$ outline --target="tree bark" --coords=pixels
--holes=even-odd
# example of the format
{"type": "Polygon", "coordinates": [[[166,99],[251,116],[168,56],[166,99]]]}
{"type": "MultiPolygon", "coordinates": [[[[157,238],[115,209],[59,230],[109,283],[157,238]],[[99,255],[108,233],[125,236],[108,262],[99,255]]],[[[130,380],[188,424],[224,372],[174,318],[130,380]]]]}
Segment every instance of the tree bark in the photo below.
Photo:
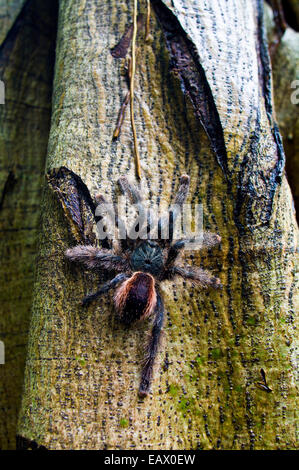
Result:
{"type": "MultiPolygon", "coordinates": [[[[299,104],[295,102],[298,100],[298,82],[297,72],[299,65],[299,54],[298,50],[299,40],[299,33],[294,31],[291,27],[287,27],[278,45],[272,58],[273,82],[275,107],[280,130],[283,140],[284,148],[286,156],[286,171],[288,180],[291,188],[297,214],[297,221],[299,210],[299,184],[297,176],[299,172],[299,127],[298,110],[299,104]]],[[[271,8],[265,5],[266,20],[268,39],[271,43],[275,34],[275,27],[271,8]]]]}
{"type": "MultiPolygon", "coordinates": [[[[30,442],[52,449],[290,449],[296,448],[295,419],[297,389],[295,382],[296,322],[295,313],[298,302],[295,280],[297,229],[290,190],[283,171],[284,155],[273,115],[270,66],[264,37],[261,1],[209,0],[199,2],[175,0],[171,2],[152,1],[151,40],[145,43],[143,31],[139,32],[136,76],[135,117],[142,168],[142,188],[145,198],[166,208],[172,202],[180,173],[188,173],[191,178],[190,203],[203,203],[205,228],[221,234],[222,248],[194,254],[190,262],[211,270],[222,280],[223,291],[204,291],[180,281],[164,283],[162,290],[166,307],[164,332],[150,397],[138,400],[137,393],[143,355],[142,347],[149,324],[137,325],[128,330],[114,320],[111,296],[106,296],[84,312],[80,304],[84,295],[96,289],[97,278],[65,262],[64,250],[75,244],[63,212],[53,194],[47,188],[43,204],[43,221],[22,406],[19,423],[20,442],[30,442]],[[270,393],[259,387],[261,368],[265,371],[270,393]]],[[[92,194],[100,192],[112,199],[119,174],[134,178],[133,142],[128,112],[118,141],[112,141],[117,115],[127,90],[123,60],[113,58],[110,52],[132,21],[132,4],[124,1],[60,0],[52,121],[46,169],[65,166],[81,176],[92,194]]],[[[140,3],[142,13],[146,4],[140,3]]]]}
{"type": "MultiPolygon", "coordinates": [[[[57,8],[55,10],[55,2],[46,0],[40,4],[36,1],[28,1],[22,9],[18,9],[23,2],[12,2],[6,16],[1,16],[1,36],[4,40],[0,48],[0,77],[5,85],[5,104],[0,106],[1,131],[0,136],[0,186],[1,190],[0,211],[1,248],[0,293],[0,339],[5,344],[5,364],[0,366],[0,449],[14,449],[16,445],[16,429],[24,377],[25,357],[34,279],[34,266],[40,222],[40,203],[51,116],[51,95],[53,75],[57,8]]],[[[0,12],[4,11],[4,1],[0,5],[0,12]]]]}

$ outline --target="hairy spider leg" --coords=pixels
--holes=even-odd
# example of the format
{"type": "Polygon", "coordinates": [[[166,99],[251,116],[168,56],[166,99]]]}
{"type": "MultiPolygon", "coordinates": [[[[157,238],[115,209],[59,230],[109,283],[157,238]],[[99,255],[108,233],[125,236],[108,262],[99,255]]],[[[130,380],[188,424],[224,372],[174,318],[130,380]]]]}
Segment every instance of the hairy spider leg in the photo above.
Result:
{"type": "Polygon", "coordinates": [[[106,270],[122,272],[128,269],[128,264],[126,260],[120,256],[116,255],[110,250],[103,250],[91,245],[78,245],[74,247],[66,250],[65,255],[69,260],[83,263],[87,267],[90,269],[97,269],[101,268],[106,270]]]}
{"type": "Polygon", "coordinates": [[[103,195],[99,194],[95,196],[96,203],[99,205],[106,205],[107,213],[110,219],[113,224],[115,223],[115,225],[119,232],[122,236],[120,238],[120,243],[123,250],[126,250],[128,247],[127,236],[127,232],[126,227],[124,223],[120,217],[118,216],[117,212],[114,206],[114,209],[109,209],[110,204],[112,207],[112,203],[108,203],[106,199],[105,199],[103,195]]]}
{"type": "Polygon", "coordinates": [[[164,268],[166,272],[171,266],[172,266],[179,255],[184,248],[186,243],[185,240],[179,240],[174,243],[174,244],[170,246],[165,263],[165,267],[164,268]]]}
{"type": "Polygon", "coordinates": [[[88,305],[97,298],[103,294],[107,292],[121,282],[122,282],[128,278],[128,275],[121,273],[116,276],[111,280],[106,283],[100,287],[100,289],[94,293],[90,294],[83,299],[82,303],[83,307],[88,305]]]}
{"type": "Polygon", "coordinates": [[[199,244],[201,249],[211,247],[220,243],[222,238],[218,235],[210,232],[202,232],[201,236],[187,239],[178,240],[170,246],[167,257],[165,263],[165,270],[169,269],[174,263],[181,252],[185,247],[188,243],[195,244],[199,244]]]}
{"type": "MultiPolygon", "coordinates": [[[[133,224],[129,232],[129,238],[133,240],[136,239],[136,230],[141,234],[146,219],[145,210],[142,200],[141,194],[135,186],[131,184],[125,176],[122,176],[118,181],[119,186],[123,194],[128,196],[131,203],[136,206],[138,213],[138,223],[133,224]]],[[[143,238],[140,236],[137,238],[143,238]]]]}
{"type": "Polygon", "coordinates": [[[144,397],[148,395],[150,385],[153,373],[153,368],[155,359],[157,354],[161,332],[163,326],[164,314],[164,306],[163,301],[159,292],[156,292],[157,297],[157,301],[155,309],[155,317],[151,334],[149,342],[147,346],[147,356],[143,368],[141,376],[141,380],[139,388],[139,396],[144,397]]]}
{"type": "Polygon", "coordinates": [[[139,231],[139,239],[143,240],[150,239],[155,239],[157,234],[157,225],[155,225],[155,215],[154,215],[152,210],[150,208],[147,212],[147,222],[145,225],[144,222],[145,219],[143,219],[141,228],[139,231]]]}
{"type": "Polygon", "coordinates": [[[137,188],[129,182],[126,176],[123,176],[118,179],[118,183],[121,190],[123,194],[128,196],[132,204],[136,204],[141,203],[142,199],[141,195],[137,188]]]}
{"type": "Polygon", "coordinates": [[[184,278],[198,283],[203,287],[209,287],[220,288],[221,284],[220,279],[212,275],[207,271],[200,268],[193,268],[190,266],[186,265],[184,268],[179,266],[174,266],[171,271],[173,275],[179,275],[184,278]]]}
{"type": "Polygon", "coordinates": [[[162,216],[158,221],[158,238],[162,240],[166,243],[170,243],[173,239],[174,225],[177,218],[181,211],[181,209],[188,195],[190,182],[190,179],[188,175],[182,175],[180,179],[180,185],[177,192],[174,203],[169,210],[167,215],[162,216]],[[162,238],[163,233],[168,226],[168,234],[167,238],[162,238]]]}

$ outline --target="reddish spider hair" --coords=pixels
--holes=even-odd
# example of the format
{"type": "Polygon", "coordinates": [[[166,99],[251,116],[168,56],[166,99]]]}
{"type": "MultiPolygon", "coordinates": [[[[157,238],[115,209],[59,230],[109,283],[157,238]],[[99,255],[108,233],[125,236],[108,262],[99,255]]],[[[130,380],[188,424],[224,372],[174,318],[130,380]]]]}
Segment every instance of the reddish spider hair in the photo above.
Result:
{"type": "Polygon", "coordinates": [[[148,317],[152,312],[156,305],[157,300],[155,288],[155,280],[151,274],[142,272],[135,272],[130,278],[122,283],[116,292],[114,298],[116,309],[122,320],[129,324],[136,320],[142,320],[148,317]]]}

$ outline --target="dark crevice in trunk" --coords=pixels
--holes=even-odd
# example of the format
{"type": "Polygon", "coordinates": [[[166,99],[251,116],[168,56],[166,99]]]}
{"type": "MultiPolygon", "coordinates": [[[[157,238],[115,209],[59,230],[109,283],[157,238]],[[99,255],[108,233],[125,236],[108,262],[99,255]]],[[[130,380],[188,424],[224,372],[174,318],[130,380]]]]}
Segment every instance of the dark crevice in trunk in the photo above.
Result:
{"type": "Polygon", "coordinates": [[[272,100],[271,85],[272,79],[271,72],[272,74],[267,40],[263,17],[263,0],[257,0],[258,38],[259,55],[261,68],[261,74],[262,86],[265,103],[266,110],[268,118],[270,123],[272,122],[272,115],[273,111],[272,106],[272,100]]]}
{"type": "Polygon", "coordinates": [[[203,68],[200,62],[196,48],[186,33],[173,13],[165,6],[161,0],[152,0],[153,7],[163,31],[166,40],[166,44],[170,55],[173,71],[178,75],[183,92],[192,102],[196,116],[200,121],[210,140],[213,150],[216,154],[218,162],[226,176],[228,176],[227,156],[222,126],[212,93],[203,68]]]}
{"type": "Polygon", "coordinates": [[[273,11],[275,23],[277,24],[280,29],[283,29],[283,21],[289,26],[298,32],[299,28],[298,20],[294,8],[292,4],[289,0],[266,0],[266,1],[272,9],[273,11]],[[279,6],[279,10],[283,11],[277,11],[277,5],[279,6]],[[279,16],[281,17],[283,14],[283,20],[279,16]]]}
{"type": "MultiPolygon", "coordinates": [[[[267,225],[271,217],[274,197],[277,187],[281,182],[284,169],[285,159],[282,143],[278,127],[273,117],[271,65],[263,19],[263,0],[257,0],[258,40],[257,46],[260,63],[260,74],[261,86],[268,118],[277,150],[277,154],[272,156],[275,161],[274,169],[264,168],[262,164],[257,178],[256,174],[252,174],[250,166],[252,161],[262,157],[259,153],[260,131],[260,117],[257,117],[256,130],[252,136],[249,154],[245,159],[240,169],[238,190],[235,211],[235,220],[240,229],[246,226],[254,226],[257,222],[257,218],[254,214],[253,207],[257,199],[261,200],[262,209],[260,213],[259,222],[263,225],[267,225]],[[259,182],[270,190],[266,193],[259,194],[259,182]]],[[[230,182],[232,175],[229,174],[223,130],[220,119],[211,90],[197,52],[196,47],[182,27],[174,14],[164,4],[161,0],[152,0],[153,7],[164,33],[172,64],[173,70],[178,75],[183,92],[191,101],[195,111],[209,138],[223,172],[230,182]]]]}
{"type": "Polygon", "coordinates": [[[266,110],[272,133],[277,149],[277,162],[274,169],[269,176],[270,183],[269,188],[270,188],[269,201],[270,199],[267,210],[267,221],[269,222],[271,216],[273,199],[277,185],[281,183],[282,176],[284,171],[285,163],[285,156],[280,132],[273,115],[272,96],[272,74],[271,63],[268,48],[267,38],[264,23],[263,0],[258,0],[258,35],[260,51],[260,57],[262,72],[262,76],[264,84],[263,89],[266,110]]]}
{"type": "MultiPolygon", "coordinates": [[[[9,62],[11,52],[13,48],[15,41],[22,32],[23,27],[28,27],[31,29],[32,35],[36,35],[37,44],[40,41],[40,35],[45,36],[49,38],[53,38],[53,29],[50,29],[48,22],[42,22],[42,18],[37,11],[36,16],[40,20],[35,23],[33,16],[33,11],[36,6],[36,0],[27,0],[24,4],[21,10],[11,28],[7,34],[5,39],[0,46],[1,67],[4,67],[6,62],[9,62]]],[[[57,0],[55,0],[51,3],[49,15],[57,20],[58,11],[57,0]]],[[[53,67],[54,65],[54,53],[53,55],[53,67]]]]}
{"type": "Polygon", "coordinates": [[[296,15],[296,10],[295,12],[294,7],[289,0],[282,0],[282,4],[284,12],[285,19],[288,25],[296,31],[299,32],[299,28],[298,15],[296,15]]]}
{"type": "MultiPolygon", "coordinates": [[[[50,170],[47,174],[48,183],[59,199],[70,225],[73,234],[78,243],[95,244],[95,236],[91,230],[92,224],[99,221],[100,217],[96,215],[96,205],[91,196],[88,188],[81,178],[69,169],[65,167],[60,167],[60,168],[50,170]]],[[[102,246],[105,248],[112,248],[107,238],[102,241],[102,246]]]]}
{"type": "Polygon", "coordinates": [[[266,155],[260,155],[259,143],[261,138],[260,115],[258,111],[255,130],[251,137],[251,143],[248,154],[244,159],[241,165],[240,169],[238,190],[234,214],[236,223],[242,234],[246,227],[250,227],[257,224],[262,225],[268,225],[271,218],[274,198],[277,187],[281,182],[285,164],[285,157],[280,132],[273,116],[272,93],[272,76],[271,65],[266,35],[263,18],[263,0],[257,0],[257,23],[258,30],[257,53],[260,65],[259,72],[261,87],[264,99],[266,113],[271,127],[271,131],[276,145],[277,153],[271,157],[276,161],[272,170],[261,165],[258,172],[251,172],[252,162],[262,158],[266,155]],[[253,209],[257,199],[259,199],[261,209],[258,214],[253,209]],[[259,183],[267,188],[267,192],[258,194],[257,190],[259,186],[259,183]]]}
{"type": "Polygon", "coordinates": [[[7,195],[12,191],[17,181],[13,171],[10,171],[8,175],[1,195],[0,204],[0,210],[2,209],[4,200],[6,196],[7,195]]]}

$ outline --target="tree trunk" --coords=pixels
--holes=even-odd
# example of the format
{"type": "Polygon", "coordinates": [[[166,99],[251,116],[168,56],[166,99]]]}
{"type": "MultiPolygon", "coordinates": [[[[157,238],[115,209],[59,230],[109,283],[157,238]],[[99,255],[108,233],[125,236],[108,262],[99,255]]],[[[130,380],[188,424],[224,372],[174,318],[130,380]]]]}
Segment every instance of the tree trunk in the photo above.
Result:
{"type": "MultiPolygon", "coordinates": [[[[286,171],[288,180],[291,188],[297,214],[297,221],[299,210],[299,182],[297,176],[299,172],[299,143],[298,94],[299,83],[297,75],[299,64],[299,33],[295,31],[288,26],[275,50],[272,59],[273,82],[275,105],[279,126],[283,139],[284,148],[286,156],[286,171]]],[[[270,42],[274,41],[275,31],[276,30],[271,9],[265,4],[266,19],[268,38],[270,42]]]]}
{"type": "Polygon", "coordinates": [[[51,98],[54,63],[54,55],[57,8],[52,0],[43,1],[41,6],[37,0],[27,2],[23,9],[19,8],[23,2],[13,2],[8,10],[4,9],[4,2],[0,2],[1,20],[1,38],[3,42],[0,48],[0,79],[5,83],[5,104],[0,106],[1,131],[0,136],[0,155],[1,161],[0,176],[1,194],[0,205],[1,261],[0,280],[1,284],[0,303],[0,340],[5,344],[5,365],[0,365],[0,449],[15,449],[17,419],[19,412],[24,375],[25,360],[34,278],[34,260],[37,249],[37,240],[40,223],[40,203],[51,116],[51,98]]]}
{"type": "MultiPolygon", "coordinates": [[[[164,331],[150,396],[142,401],[137,395],[147,324],[138,325],[127,330],[114,319],[111,295],[107,295],[86,311],[81,308],[82,296],[96,289],[98,279],[65,261],[64,250],[75,244],[63,212],[53,194],[46,188],[43,204],[43,223],[33,307],[22,407],[19,423],[20,445],[43,446],[52,449],[291,449],[296,448],[295,417],[297,391],[295,381],[296,322],[295,257],[297,229],[289,187],[283,171],[284,157],[279,134],[273,118],[270,68],[263,30],[262,3],[258,0],[219,0],[162,2],[155,0],[152,4],[150,41],[145,42],[143,28],[139,30],[135,92],[135,116],[142,171],[141,187],[145,198],[166,208],[172,202],[180,173],[188,173],[191,178],[190,203],[203,203],[205,228],[221,234],[222,247],[200,253],[194,252],[191,262],[211,270],[222,280],[223,291],[205,291],[180,281],[164,283],[162,289],[166,307],[164,331]],[[270,392],[256,383],[262,382],[260,369],[265,371],[270,392]]],[[[60,0],[52,120],[46,169],[64,165],[82,177],[92,194],[100,191],[112,199],[119,174],[134,178],[133,142],[129,114],[125,118],[119,139],[113,141],[112,137],[119,109],[127,91],[123,60],[112,57],[111,52],[132,20],[133,2],[120,1],[98,2],[94,0],[60,0]]],[[[145,14],[145,2],[140,2],[140,11],[145,14]]]]}

